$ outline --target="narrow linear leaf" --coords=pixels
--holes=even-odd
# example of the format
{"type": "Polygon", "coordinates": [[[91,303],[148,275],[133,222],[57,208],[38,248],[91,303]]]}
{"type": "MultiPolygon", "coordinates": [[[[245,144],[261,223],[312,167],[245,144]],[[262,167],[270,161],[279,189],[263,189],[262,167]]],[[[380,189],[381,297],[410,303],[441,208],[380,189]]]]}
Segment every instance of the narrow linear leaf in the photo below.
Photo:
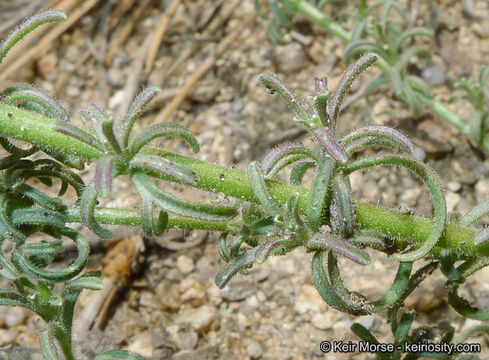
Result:
{"type": "Polygon", "coordinates": [[[57,240],[55,241],[47,242],[45,241],[38,243],[24,245],[22,251],[24,255],[28,256],[37,255],[41,255],[45,254],[54,255],[63,251],[62,240],[57,240]]]}
{"type": "Polygon", "coordinates": [[[138,95],[136,97],[130,106],[128,112],[122,117],[121,121],[120,132],[122,148],[127,148],[128,144],[129,136],[135,121],[140,117],[147,107],[152,100],[157,96],[160,91],[157,87],[150,87],[145,89],[138,95]]]}
{"type": "Polygon", "coordinates": [[[163,234],[167,227],[168,221],[168,215],[165,211],[161,210],[158,215],[158,217],[155,221],[153,214],[153,200],[151,196],[147,196],[150,195],[144,192],[140,194],[142,198],[141,215],[141,219],[142,227],[144,234],[149,237],[159,236],[163,234]]]}
{"type": "Polygon", "coordinates": [[[369,254],[352,244],[332,234],[327,233],[323,231],[319,234],[315,235],[307,242],[306,246],[309,251],[319,251],[332,250],[337,253],[361,265],[368,265],[371,260],[369,254]]]}
{"type": "Polygon", "coordinates": [[[385,58],[386,55],[384,50],[377,47],[376,44],[369,40],[364,39],[360,39],[348,43],[343,52],[343,59],[345,63],[349,63],[354,56],[358,55],[362,55],[368,53],[373,53],[377,55],[382,58],[385,58]]]}
{"type": "Polygon", "coordinates": [[[428,59],[431,59],[432,55],[430,51],[427,49],[421,47],[415,46],[414,46],[407,49],[406,49],[400,57],[397,63],[396,64],[396,68],[398,68],[400,72],[401,71],[406,68],[411,60],[414,56],[424,56],[428,59]]]}
{"type": "Polygon", "coordinates": [[[237,215],[236,209],[232,207],[223,207],[201,204],[190,203],[179,199],[173,196],[158,190],[149,177],[143,173],[138,172],[131,175],[131,178],[137,191],[145,196],[151,196],[154,202],[160,206],[163,210],[184,216],[194,218],[211,221],[225,221],[237,215]]]}
{"type": "Polygon", "coordinates": [[[6,40],[2,42],[2,45],[0,49],[0,63],[13,46],[17,43],[29,33],[36,29],[38,27],[44,24],[52,22],[56,22],[66,20],[66,16],[63,12],[55,10],[48,10],[39,13],[33,16],[27,18],[13,31],[9,35],[6,40]]]}
{"type": "Polygon", "coordinates": [[[250,249],[243,253],[235,259],[229,262],[216,276],[215,280],[216,284],[220,289],[224,288],[231,279],[238,271],[247,267],[253,263],[255,259],[255,249],[250,249]]]}
{"type": "Polygon", "coordinates": [[[280,8],[278,4],[277,0],[269,0],[269,3],[270,9],[276,19],[277,19],[281,26],[288,28],[292,25],[290,21],[280,8]]]}
{"type": "Polygon", "coordinates": [[[2,289],[0,289],[0,305],[3,306],[16,306],[25,307],[29,309],[33,309],[33,307],[30,300],[22,295],[14,291],[2,289]]]}
{"type": "Polygon", "coordinates": [[[121,147],[115,135],[113,125],[114,127],[114,121],[113,117],[109,116],[109,117],[104,118],[100,126],[102,131],[103,136],[102,136],[105,142],[109,144],[109,145],[116,154],[120,154],[122,151],[121,147]]]}
{"type": "Polygon", "coordinates": [[[103,151],[103,144],[97,139],[89,133],[70,123],[59,121],[56,124],[56,131],[63,133],[79,140],[99,150],[99,151],[103,151]]]}
{"type": "MultiPolygon", "coordinates": [[[[63,121],[69,121],[69,117],[68,114],[58,102],[40,90],[28,85],[21,85],[23,86],[18,86],[16,90],[11,92],[4,92],[0,99],[8,104],[17,106],[25,104],[34,103],[40,107],[36,111],[51,118],[63,121]]],[[[31,108],[30,110],[35,110],[31,108]]]]}
{"type": "Polygon", "coordinates": [[[49,197],[49,196],[25,183],[22,183],[15,187],[14,191],[24,196],[29,198],[38,204],[48,209],[54,210],[58,210],[62,207],[62,203],[60,199],[56,198],[49,197]]]}
{"type": "Polygon", "coordinates": [[[348,237],[352,235],[354,231],[355,221],[355,212],[350,197],[348,185],[342,177],[338,175],[339,176],[334,177],[332,184],[333,188],[333,192],[336,204],[338,204],[342,219],[345,225],[345,235],[348,237]]]}
{"type": "Polygon", "coordinates": [[[7,207],[8,199],[6,195],[0,195],[0,239],[4,238],[9,239],[15,242],[19,243],[23,242],[26,238],[24,234],[15,228],[11,222],[8,215],[8,209],[7,207]]]}
{"type": "Polygon", "coordinates": [[[23,252],[25,247],[22,245],[18,246],[12,253],[12,261],[17,269],[26,274],[40,281],[55,282],[63,282],[73,278],[81,273],[85,267],[88,257],[90,249],[88,241],[78,232],[69,228],[63,228],[60,232],[61,234],[71,239],[76,243],[78,254],[77,258],[64,269],[46,269],[36,266],[23,252]]]}
{"type": "Polygon", "coordinates": [[[97,197],[98,195],[93,181],[84,190],[80,199],[80,213],[82,222],[87,226],[95,233],[102,238],[108,239],[113,237],[113,233],[110,231],[101,227],[99,223],[95,219],[94,213],[97,202],[97,197]]]}
{"type": "Polygon", "coordinates": [[[401,318],[398,325],[395,330],[394,335],[395,339],[404,339],[408,336],[409,332],[410,329],[415,316],[416,312],[412,310],[404,310],[402,313],[401,318]]]}
{"type": "Polygon", "coordinates": [[[55,211],[48,209],[34,207],[32,208],[19,208],[14,210],[11,215],[13,225],[16,226],[24,225],[28,224],[33,225],[44,225],[51,226],[60,227],[64,226],[65,222],[65,217],[57,211],[55,211]]]}
{"type": "Polygon", "coordinates": [[[305,172],[309,169],[317,166],[317,162],[310,161],[304,160],[306,161],[299,161],[294,167],[291,172],[290,179],[290,183],[294,185],[301,185],[305,172]]]}
{"type": "Polygon", "coordinates": [[[131,145],[130,153],[134,154],[138,153],[143,147],[152,141],[157,138],[163,137],[174,136],[179,137],[189,143],[194,153],[198,153],[200,149],[198,141],[191,131],[185,127],[177,124],[159,124],[151,127],[145,130],[134,139],[131,145]]]}
{"type": "Polygon", "coordinates": [[[482,115],[481,113],[477,111],[473,111],[470,115],[469,120],[469,130],[471,138],[477,143],[480,144],[482,140],[482,136],[485,131],[486,130],[482,128],[483,122],[482,115]]]}
{"type": "Polygon", "coordinates": [[[265,178],[270,179],[274,177],[278,172],[288,165],[301,160],[307,160],[317,161],[318,157],[314,152],[302,146],[288,143],[290,144],[282,144],[268,151],[262,160],[261,165],[265,178]]]}
{"type": "Polygon", "coordinates": [[[222,232],[224,233],[221,233],[217,241],[217,245],[219,253],[221,257],[225,262],[229,262],[230,258],[231,258],[230,251],[227,245],[227,237],[228,233],[226,232],[222,232]]]}
{"type": "Polygon", "coordinates": [[[485,321],[489,320],[489,310],[485,310],[474,307],[464,298],[458,295],[457,291],[459,284],[455,283],[452,284],[448,294],[448,302],[453,309],[461,315],[466,318],[468,318],[481,321],[485,321]]]}
{"type": "Polygon", "coordinates": [[[451,254],[447,251],[443,251],[440,256],[440,269],[445,276],[451,281],[453,282],[462,283],[465,281],[465,277],[457,271],[457,270],[454,265],[454,261],[452,259],[451,254]]]}
{"type": "Polygon", "coordinates": [[[110,193],[112,189],[112,170],[113,166],[114,158],[113,156],[108,156],[103,158],[96,161],[95,166],[94,186],[97,193],[103,197],[107,197],[110,193]]]}
{"type": "Polygon", "coordinates": [[[43,330],[39,331],[39,343],[41,348],[42,354],[45,360],[58,360],[58,357],[55,345],[53,345],[51,337],[48,330],[43,330]]]}
{"type": "Polygon", "coordinates": [[[112,350],[114,351],[109,351],[99,355],[95,356],[94,360],[146,360],[144,357],[136,353],[130,351],[124,350],[112,350]]]}
{"type": "Polygon", "coordinates": [[[330,283],[325,273],[323,265],[323,251],[316,251],[313,257],[312,264],[312,269],[311,271],[314,284],[320,295],[326,303],[332,307],[343,312],[346,312],[353,315],[364,315],[363,312],[358,313],[359,309],[353,308],[338,296],[333,288],[330,283]]]}
{"type": "Polygon", "coordinates": [[[345,286],[338,266],[337,255],[333,252],[331,250],[328,254],[328,262],[327,266],[330,282],[333,288],[337,295],[341,298],[352,308],[356,309],[357,313],[366,315],[372,313],[372,306],[368,301],[366,297],[359,293],[348,290],[345,286]]]}
{"type": "Polygon", "coordinates": [[[300,217],[299,210],[298,205],[299,207],[299,203],[300,195],[296,193],[292,193],[289,197],[284,207],[284,211],[285,223],[288,224],[295,224],[301,226],[303,225],[303,221],[300,217]]]}
{"type": "Polygon", "coordinates": [[[487,215],[489,215],[489,200],[487,200],[477,205],[473,208],[466,214],[460,219],[460,225],[465,226],[469,226],[471,225],[483,217],[487,215]]]}
{"type": "Polygon", "coordinates": [[[418,92],[425,96],[429,98],[431,95],[430,88],[428,84],[421,78],[419,76],[411,75],[407,75],[403,78],[408,87],[412,88],[415,92],[418,92]]]}
{"type": "Polygon", "coordinates": [[[268,216],[274,217],[282,215],[281,209],[278,205],[274,200],[272,196],[269,192],[267,188],[263,174],[259,164],[253,161],[248,167],[248,177],[255,196],[259,201],[259,202],[265,209],[268,216]]]}
{"type": "Polygon", "coordinates": [[[317,141],[322,148],[327,151],[327,152],[334,160],[343,164],[347,162],[348,158],[348,155],[345,149],[340,143],[334,136],[330,130],[326,127],[323,128],[312,133],[313,138],[317,141]]]}
{"type": "Polygon", "coordinates": [[[132,171],[143,171],[149,174],[149,175],[161,177],[169,176],[180,182],[192,185],[197,184],[198,178],[195,172],[180,164],[157,155],[149,154],[137,154],[131,161],[130,166],[132,171]]]}
{"type": "MultiPolygon", "coordinates": [[[[399,131],[390,127],[384,126],[368,126],[352,131],[341,139],[341,142],[349,154],[358,146],[358,140],[367,138],[371,142],[373,139],[388,140],[389,145],[391,143],[397,144],[398,147],[412,154],[415,148],[413,143],[409,139],[409,138],[399,131]]],[[[379,142],[380,146],[386,144],[385,142],[379,142]]]]}
{"type": "Polygon", "coordinates": [[[355,79],[377,60],[377,56],[371,53],[364,55],[350,66],[340,80],[328,104],[328,111],[330,118],[333,122],[333,126],[332,128],[334,131],[334,125],[336,121],[341,110],[341,107],[344,97],[350,89],[352,84],[355,79]]]}
{"type": "Polygon", "coordinates": [[[427,37],[432,38],[434,34],[432,30],[424,27],[414,27],[403,32],[399,38],[398,38],[397,42],[394,47],[394,51],[395,53],[399,53],[404,45],[405,41],[411,38],[413,38],[417,36],[423,36],[427,37]]]}
{"type": "Polygon", "coordinates": [[[415,159],[400,155],[383,155],[379,156],[367,157],[352,163],[344,170],[344,174],[347,175],[358,170],[379,165],[393,165],[407,168],[419,176],[425,183],[430,193],[434,207],[434,224],[430,234],[420,247],[411,252],[403,254],[395,254],[394,257],[397,261],[404,262],[410,262],[418,260],[426,256],[437,243],[444,229],[446,220],[446,205],[445,200],[438,175],[432,169],[415,159]]]}
{"type": "Polygon", "coordinates": [[[479,232],[474,236],[474,244],[476,245],[480,245],[484,243],[489,240],[489,228],[485,228],[479,232]]]}
{"type": "Polygon", "coordinates": [[[66,292],[80,292],[85,289],[94,290],[98,291],[103,289],[103,284],[102,280],[98,277],[94,276],[83,276],[79,278],[66,283],[64,290],[66,292]]]}
{"type": "Polygon", "coordinates": [[[329,205],[331,197],[330,190],[329,192],[331,178],[334,168],[334,160],[328,157],[322,156],[319,160],[314,179],[309,192],[309,197],[307,202],[306,215],[310,228],[314,231],[318,231],[323,219],[323,212],[325,208],[329,208],[329,205]]]}
{"type": "Polygon", "coordinates": [[[269,92],[276,93],[284,99],[288,105],[292,108],[296,115],[299,122],[300,122],[307,126],[311,114],[308,112],[295,93],[290,89],[274,74],[264,73],[259,76],[260,82],[265,85],[269,92]]]}

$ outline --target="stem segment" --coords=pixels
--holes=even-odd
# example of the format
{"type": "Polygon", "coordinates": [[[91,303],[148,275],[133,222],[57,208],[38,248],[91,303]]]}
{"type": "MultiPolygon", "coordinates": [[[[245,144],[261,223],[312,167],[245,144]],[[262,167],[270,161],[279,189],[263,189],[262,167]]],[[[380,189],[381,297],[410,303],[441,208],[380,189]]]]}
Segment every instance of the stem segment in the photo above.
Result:
{"type": "MultiPolygon", "coordinates": [[[[55,131],[54,120],[0,102],[0,133],[4,136],[26,141],[42,148],[49,148],[80,157],[88,161],[95,160],[101,156],[100,152],[89,145],[55,131]]],[[[215,193],[220,193],[246,201],[257,202],[246,174],[233,169],[157,149],[146,147],[145,152],[158,154],[189,168],[195,172],[199,179],[195,187],[215,193]]],[[[403,214],[396,211],[357,202],[357,222],[361,228],[375,229],[398,238],[399,245],[409,243],[420,244],[428,237],[433,225],[433,220],[425,218],[403,214]]],[[[475,254],[489,256],[489,242],[478,245],[474,245],[474,236],[478,230],[474,228],[447,224],[440,240],[432,252],[435,256],[442,249],[448,249],[462,259],[475,254]]],[[[141,225],[140,212],[136,210],[97,208],[95,214],[96,220],[102,224],[141,225]]],[[[301,214],[305,214],[308,196],[308,190],[302,187],[266,180],[271,194],[280,205],[284,205],[292,193],[299,194],[298,209],[301,214]]],[[[205,229],[213,231],[234,231],[239,223],[235,220],[223,222],[215,222],[192,219],[171,215],[168,226],[190,229],[205,229]]],[[[66,213],[68,222],[80,222],[81,218],[77,207],[68,207],[66,213]]],[[[174,181],[169,177],[164,180],[174,181]]]]}

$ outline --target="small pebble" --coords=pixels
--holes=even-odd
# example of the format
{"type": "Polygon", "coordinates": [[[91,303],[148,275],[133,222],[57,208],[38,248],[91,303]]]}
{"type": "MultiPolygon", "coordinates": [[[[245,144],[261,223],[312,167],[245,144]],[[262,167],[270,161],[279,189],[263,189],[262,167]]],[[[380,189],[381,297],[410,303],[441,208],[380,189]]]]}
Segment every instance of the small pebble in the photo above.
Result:
{"type": "Polygon", "coordinates": [[[446,200],[447,210],[449,212],[454,212],[461,198],[460,195],[456,194],[456,193],[449,190],[450,191],[447,191],[445,196],[446,200]]]}
{"type": "Polygon", "coordinates": [[[145,331],[136,336],[128,345],[128,350],[148,358],[152,355],[153,351],[151,335],[149,332],[145,331]]]}
{"type": "Polygon", "coordinates": [[[0,329],[0,347],[3,347],[11,344],[15,341],[19,331],[7,329],[0,329]]]}
{"type": "Polygon", "coordinates": [[[446,69],[445,65],[441,64],[434,64],[423,69],[422,74],[422,78],[431,86],[438,86],[444,84],[446,80],[446,69]]]}
{"type": "Polygon", "coordinates": [[[184,275],[188,274],[194,270],[195,266],[193,260],[189,257],[185,255],[182,255],[177,258],[177,267],[184,275]]]}
{"type": "Polygon", "coordinates": [[[198,342],[198,336],[196,332],[192,328],[188,327],[180,327],[173,325],[168,327],[168,331],[171,335],[170,334],[170,339],[178,348],[183,350],[186,349],[191,349],[195,348],[198,342]]]}
{"type": "Polygon", "coordinates": [[[279,71],[286,73],[291,73],[296,72],[302,69],[307,66],[308,62],[307,58],[302,49],[301,46],[295,43],[294,43],[283,46],[276,46],[275,60],[277,64],[279,71]]]}
{"type": "Polygon", "coordinates": [[[7,314],[5,318],[5,323],[8,328],[16,327],[25,323],[27,318],[27,312],[24,308],[18,307],[12,307],[7,309],[7,314]]]}
{"type": "Polygon", "coordinates": [[[475,185],[475,191],[476,203],[480,203],[488,199],[489,199],[489,180],[487,179],[479,179],[475,185]]]}
{"type": "Polygon", "coordinates": [[[247,354],[253,359],[257,359],[261,357],[262,356],[263,350],[261,346],[257,341],[253,340],[252,341],[246,348],[247,354]]]}
{"type": "Polygon", "coordinates": [[[456,181],[449,181],[447,185],[448,190],[452,191],[453,192],[457,192],[461,190],[462,186],[462,184],[456,181]]]}
{"type": "Polygon", "coordinates": [[[198,308],[192,308],[183,310],[179,315],[176,320],[177,323],[190,325],[193,329],[199,333],[207,332],[210,328],[213,322],[213,321],[217,319],[217,314],[216,309],[212,306],[204,305],[198,308]]]}

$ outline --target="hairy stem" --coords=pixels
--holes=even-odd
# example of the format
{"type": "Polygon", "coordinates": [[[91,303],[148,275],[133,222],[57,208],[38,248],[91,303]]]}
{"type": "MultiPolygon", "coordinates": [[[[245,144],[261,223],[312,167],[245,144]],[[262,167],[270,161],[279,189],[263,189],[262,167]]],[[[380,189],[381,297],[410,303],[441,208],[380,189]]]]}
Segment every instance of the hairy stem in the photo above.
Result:
{"type": "MultiPolygon", "coordinates": [[[[0,133],[4,136],[26,141],[32,144],[57,150],[91,161],[101,157],[100,152],[87,144],[55,131],[53,119],[13,107],[0,102],[0,133]]],[[[227,196],[258,203],[246,174],[233,169],[157,149],[146,147],[145,152],[160,155],[187,167],[196,173],[199,180],[195,185],[197,188],[215,193],[223,193],[227,196]]],[[[433,220],[426,218],[403,214],[396,211],[356,202],[357,224],[364,229],[376,229],[397,239],[400,246],[408,243],[419,244],[427,238],[433,226],[433,220]]],[[[449,249],[461,259],[474,254],[489,255],[489,242],[479,245],[474,245],[474,236],[478,230],[470,227],[464,227],[448,224],[440,240],[432,253],[436,256],[440,249],[449,249]]],[[[97,222],[102,224],[141,225],[140,211],[135,210],[112,208],[98,208],[95,213],[97,222]]],[[[300,197],[298,203],[299,213],[305,214],[309,189],[302,187],[266,180],[270,193],[282,207],[292,193],[297,193],[300,197]]],[[[237,221],[217,222],[199,220],[171,215],[168,226],[190,229],[205,229],[215,231],[232,231],[237,228],[237,221]]],[[[68,207],[66,213],[69,222],[80,222],[81,218],[77,207],[68,207]]],[[[164,180],[175,181],[169,177],[164,180]]]]}

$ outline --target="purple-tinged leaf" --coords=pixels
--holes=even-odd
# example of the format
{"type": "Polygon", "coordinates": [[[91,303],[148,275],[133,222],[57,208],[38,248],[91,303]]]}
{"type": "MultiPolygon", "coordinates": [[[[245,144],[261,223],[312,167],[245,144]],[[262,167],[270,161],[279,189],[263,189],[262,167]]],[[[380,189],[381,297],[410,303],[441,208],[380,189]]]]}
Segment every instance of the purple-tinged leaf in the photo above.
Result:
{"type": "Polygon", "coordinates": [[[101,151],[104,151],[103,144],[97,139],[89,133],[70,123],[62,121],[58,121],[56,124],[56,131],[63,133],[83,142],[101,151]]]}
{"type": "Polygon", "coordinates": [[[135,121],[140,117],[147,107],[152,100],[157,96],[160,91],[157,87],[150,87],[145,89],[138,95],[136,97],[130,106],[128,112],[123,116],[121,120],[120,129],[121,143],[123,148],[126,148],[128,145],[128,139],[135,121]]]}
{"type": "Polygon", "coordinates": [[[95,166],[95,172],[94,183],[95,189],[102,197],[106,197],[110,194],[112,187],[112,169],[114,160],[114,156],[108,156],[103,158],[96,161],[95,166]]]}
{"type": "Polygon", "coordinates": [[[261,163],[265,178],[270,179],[274,177],[279,171],[288,165],[301,160],[308,159],[316,162],[318,158],[314,152],[302,146],[291,144],[282,144],[270,150],[264,157],[261,163]]]}
{"type": "Polygon", "coordinates": [[[152,182],[150,177],[140,171],[132,174],[131,179],[138,193],[150,195],[155,203],[160,206],[163,210],[187,217],[211,221],[227,221],[237,215],[236,209],[232,207],[216,206],[211,205],[190,203],[163,192],[158,189],[152,182]]]}
{"type": "Polygon", "coordinates": [[[371,262],[369,254],[362,250],[351,243],[329,233],[325,231],[321,231],[307,242],[306,246],[309,251],[319,251],[332,250],[337,253],[361,265],[367,265],[371,262]]]}
{"type": "Polygon", "coordinates": [[[396,144],[400,148],[410,153],[414,152],[414,144],[409,139],[409,138],[399,131],[390,127],[384,126],[368,126],[353,131],[342,138],[340,142],[341,142],[349,154],[359,150],[362,145],[376,144],[374,139],[380,139],[378,145],[396,144]],[[389,141],[387,143],[383,140],[389,141]]]}
{"type": "Polygon", "coordinates": [[[157,155],[149,154],[137,154],[131,161],[131,169],[136,170],[142,170],[146,172],[151,172],[151,174],[161,177],[169,176],[183,183],[194,185],[198,182],[198,178],[195,172],[180,164],[157,155]]]}
{"type": "Polygon", "coordinates": [[[343,164],[347,162],[348,158],[348,155],[344,147],[339,143],[337,139],[335,139],[331,131],[326,127],[315,131],[312,135],[313,135],[314,139],[318,142],[321,147],[325,149],[328,153],[334,160],[343,164]]]}
{"type": "Polygon", "coordinates": [[[329,93],[328,85],[328,81],[327,77],[317,78],[319,77],[314,77],[315,95],[318,96],[322,95],[326,93],[329,93]]]}
{"type": "Polygon", "coordinates": [[[364,55],[349,67],[343,76],[340,80],[335,90],[333,95],[330,99],[328,105],[328,113],[333,124],[332,128],[333,130],[339,114],[341,110],[341,107],[344,97],[350,89],[353,82],[356,78],[377,60],[377,56],[373,54],[364,55]]]}
{"type": "Polygon", "coordinates": [[[55,100],[44,92],[29,85],[20,84],[6,89],[2,94],[1,99],[8,104],[18,106],[33,103],[37,105],[37,109],[42,110],[42,114],[57,120],[69,121],[69,116],[65,109],[55,100]]]}
{"type": "Polygon", "coordinates": [[[250,249],[239,256],[235,259],[229,262],[216,276],[215,282],[217,286],[221,289],[225,287],[226,285],[235,274],[242,269],[251,266],[255,260],[255,249],[250,249]]]}
{"type": "Polygon", "coordinates": [[[31,32],[41,25],[52,22],[56,22],[66,20],[66,16],[63,12],[56,10],[47,10],[27,18],[14,30],[10,33],[6,40],[2,42],[0,49],[0,63],[13,46],[17,43],[29,33],[31,32]]]}
{"type": "Polygon", "coordinates": [[[263,244],[255,248],[255,258],[256,262],[260,264],[264,262],[270,255],[273,250],[284,242],[284,240],[282,239],[272,238],[274,239],[269,239],[263,244]]]}
{"type": "Polygon", "coordinates": [[[186,141],[191,145],[192,149],[196,154],[200,149],[198,141],[191,131],[183,126],[176,124],[158,124],[147,129],[137,136],[132,143],[130,152],[134,154],[138,153],[143,147],[155,139],[161,137],[176,136],[181,138],[186,141]]]}

